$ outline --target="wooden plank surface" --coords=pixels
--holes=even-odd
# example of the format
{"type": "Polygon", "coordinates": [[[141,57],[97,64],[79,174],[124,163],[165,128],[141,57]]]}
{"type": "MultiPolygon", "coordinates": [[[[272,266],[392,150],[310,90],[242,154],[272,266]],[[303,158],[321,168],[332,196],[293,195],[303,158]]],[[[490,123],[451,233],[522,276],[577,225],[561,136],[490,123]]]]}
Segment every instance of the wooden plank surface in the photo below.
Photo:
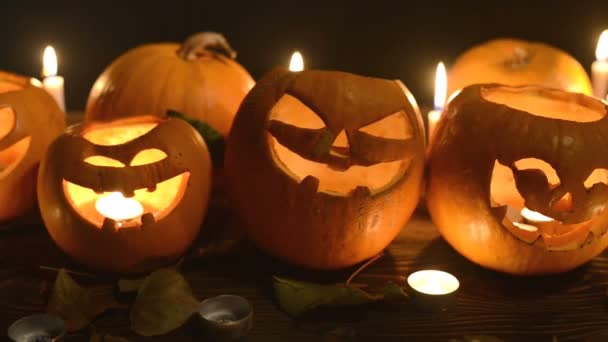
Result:
{"type": "MultiPolygon", "coordinates": [[[[181,265],[181,270],[191,284],[197,297],[201,299],[220,294],[231,293],[247,297],[255,307],[254,326],[247,341],[332,341],[343,340],[366,341],[446,341],[466,335],[493,335],[508,341],[608,341],[608,299],[606,291],[608,280],[608,251],[575,271],[556,276],[520,278],[485,270],[467,261],[443,241],[422,208],[413,217],[382,258],[365,270],[362,274],[407,275],[416,270],[430,268],[445,270],[457,276],[461,283],[456,306],[450,311],[439,313],[422,312],[411,303],[395,306],[375,305],[349,309],[333,309],[312,313],[296,320],[292,319],[278,308],[272,290],[272,275],[314,281],[344,281],[353,270],[323,273],[316,273],[288,266],[266,256],[245,241],[234,252],[225,256],[186,259],[181,265]]],[[[62,267],[95,274],[95,278],[75,277],[83,285],[114,284],[119,276],[98,274],[73,263],[54,245],[35,211],[19,220],[0,228],[0,336],[5,336],[7,327],[18,318],[45,310],[47,297],[56,275],[55,271],[41,270],[39,266],[62,267]]],[[[132,341],[204,341],[193,322],[168,335],[154,338],[143,338],[129,331],[129,319],[127,310],[113,310],[102,315],[93,322],[96,330],[127,337],[132,341]]],[[[216,199],[193,250],[219,238],[229,238],[239,234],[239,224],[233,219],[223,201],[216,199]]],[[[90,329],[67,335],[66,341],[88,341],[90,329]]],[[[78,122],[81,114],[67,116],[70,123],[78,122]]]]}
{"type": "MultiPolygon", "coordinates": [[[[563,275],[545,277],[521,278],[504,275],[479,268],[461,257],[442,240],[424,211],[418,211],[383,257],[367,269],[363,274],[383,274],[406,275],[418,269],[435,268],[448,271],[456,275],[461,281],[456,307],[446,313],[424,313],[410,303],[395,306],[375,305],[351,309],[335,309],[316,312],[294,321],[280,310],[274,300],[271,277],[275,275],[304,279],[343,281],[352,270],[319,274],[287,266],[262,254],[246,242],[235,252],[227,256],[192,259],[183,263],[181,269],[199,298],[228,293],[244,296],[252,302],[255,310],[254,326],[248,341],[367,340],[445,341],[465,335],[484,334],[497,336],[507,341],[554,341],[582,341],[596,336],[597,341],[608,340],[597,335],[608,329],[608,322],[606,293],[608,258],[606,253],[579,269],[563,275]]],[[[42,265],[91,272],[72,263],[53,244],[42,225],[31,215],[28,223],[21,223],[9,230],[0,232],[0,327],[4,332],[12,321],[29,314],[44,311],[46,297],[55,276],[55,272],[38,269],[42,265]]],[[[127,337],[134,341],[192,341],[203,340],[192,323],[169,335],[155,338],[141,338],[129,331],[128,311],[114,310],[104,314],[94,322],[96,329],[127,337]]],[[[225,209],[213,208],[197,245],[203,245],[212,237],[235,228],[235,223],[225,209]]],[[[99,283],[113,284],[117,278],[109,275],[97,275],[96,279],[76,277],[83,284],[99,283]]],[[[68,335],[67,341],[86,341],[90,331],[68,335]]]]}

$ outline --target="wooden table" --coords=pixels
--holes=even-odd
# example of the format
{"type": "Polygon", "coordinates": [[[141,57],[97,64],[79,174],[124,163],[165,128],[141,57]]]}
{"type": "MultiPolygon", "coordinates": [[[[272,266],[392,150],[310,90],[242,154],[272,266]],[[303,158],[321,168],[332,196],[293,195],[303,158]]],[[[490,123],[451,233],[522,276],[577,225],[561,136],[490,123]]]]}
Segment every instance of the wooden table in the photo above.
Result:
{"type": "MultiPolygon", "coordinates": [[[[322,274],[307,272],[283,264],[266,256],[247,243],[236,252],[220,257],[206,257],[188,260],[182,264],[181,270],[191,284],[198,299],[225,293],[237,294],[248,298],[255,308],[254,325],[248,341],[316,341],[357,340],[444,341],[469,335],[494,335],[506,341],[555,341],[578,341],[583,340],[608,341],[608,323],[606,287],[608,272],[608,256],[607,252],[580,269],[563,275],[531,278],[519,278],[484,270],[461,257],[443,241],[424,211],[419,210],[382,258],[365,270],[365,274],[393,274],[406,275],[421,268],[436,268],[454,273],[461,281],[456,306],[451,311],[439,313],[422,312],[410,303],[395,306],[373,305],[358,308],[324,310],[293,320],[279,309],[274,300],[271,276],[278,275],[303,279],[330,279],[343,282],[352,270],[322,274]]],[[[55,272],[39,269],[40,265],[83,270],[71,262],[55,246],[34,215],[29,217],[30,223],[22,223],[10,230],[0,232],[0,328],[4,331],[17,318],[44,310],[47,293],[52,286],[55,272]]],[[[205,340],[188,325],[166,336],[144,339],[130,332],[127,310],[114,310],[105,313],[94,322],[96,329],[128,338],[133,341],[200,341],[205,340]]],[[[227,210],[218,207],[211,210],[197,245],[205,244],[206,239],[234,225],[227,210]]],[[[76,278],[81,283],[111,283],[117,280],[111,276],[100,276],[96,279],[76,278]]],[[[67,335],[67,341],[87,341],[90,331],[67,335]]]]}

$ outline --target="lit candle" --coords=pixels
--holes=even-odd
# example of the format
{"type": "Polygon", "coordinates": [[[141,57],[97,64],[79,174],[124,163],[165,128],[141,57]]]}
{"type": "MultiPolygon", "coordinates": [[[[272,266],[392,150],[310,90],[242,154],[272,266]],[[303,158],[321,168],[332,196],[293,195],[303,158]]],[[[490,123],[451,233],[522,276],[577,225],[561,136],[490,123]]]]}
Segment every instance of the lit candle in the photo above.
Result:
{"type": "Polygon", "coordinates": [[[96,200],[95,205],[96,210],[105,217],[115,220],[117,222],[127,221],[138,217],[142,215],[144,210],[142,205],[134,198],[125,198],[121,192],[113,192],[96,200]]]}
{"type": "Polygon", "coordinates": [[[57,57],[54,48],[51,46],[47,46],[44,51],[43,56],[43,67],[42,74],[43,78],[42,85],[45,90],[54,98],[62,111],[65,111],[64,86],[64,81],[63,77],[57,75],[58,66],[57,57]]]}
{"type": "Polygon", "coordinates": [[[304,63],[303,58],[300,52],[296,51],[292,54],[289,65],[289,70],[293,72],[299,72],[304,70],[304,63]]]}
{"type": "Polygon", "coordinates": [[[592,63],[592,75],[593,91],[595,96],[602,99],[606,98],[608,91],[608,30],[604,30],[600,36],[596,49],[596,61],[592,63]]]}
{"type": "Polygon", "coordinates": [[[434,108],[428,114],[428,132],[429,140],[430,142],[434,133],[435,127],[441,116],[446,99],[447,87],[447,77],[445,67],[441,61],[438,65],[436,70],[435,81],[434,108]]]}
{"type": "Polygon", "coordinates": [[[423,270],[412,273],[407,279],[407,281],[411,288],[419,292],[430,295],[444,295],[452,293],[459,288],[459,282],[457,278],[451,274],[443,271],[433,270],[423,270]]]}

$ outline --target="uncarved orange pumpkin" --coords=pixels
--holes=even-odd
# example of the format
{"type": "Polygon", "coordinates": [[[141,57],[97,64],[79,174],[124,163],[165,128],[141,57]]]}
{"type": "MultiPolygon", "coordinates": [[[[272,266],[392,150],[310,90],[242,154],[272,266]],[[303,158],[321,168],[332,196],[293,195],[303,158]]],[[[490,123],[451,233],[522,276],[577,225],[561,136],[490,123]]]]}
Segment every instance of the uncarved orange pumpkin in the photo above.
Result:
{"type": "Polygon", "coordinates": [[[442,115],[430,147],[426,199],[432,219],[445,239],[462,255],[481,266],[504,272],[521,275],[556,273],[570,270],[586,262],[603,251],[608,245],[608,158],[604,150],[608,144],[608,106],[598,99],[554,89],[533,86],[523,87],[512,87],[493,84],[465,87],[448,105],[442,115]]]}
{"type": "Polygon", "coordinates": [[[543,43],[526,41],[521,39],[501,38],[488,41],[472,47],[460,55],[449,70],[448,77],[448,96],[457,90],[473,84],[488,83],[497,83],[516,86],[523,85],[538,85],[591,95],[592,94],[591,83],[585,70],[575,58],[559,48],[543,43]]]}
{"type": "Polygon", "coordinates": [[[128,51],[116,59],[99,77],[92,87],[86,107],[85,116],[86,120],[105,121],[147,113],[164,117],[169,109],[182,113],[191,118],[205,122],[225,136],[228,132],[241,101],[255,83],[247,71],[234,60],[235,53],[222,35],[207,32],[192,36],[181,45],[174,43],[147,44],[128,51]]]}
{"type": "Polygon", "coordinates": [[[36,179],[39,162],[52,140],[62,132],[65,127],[65,115],[59,108],[51,96],[45,91],[31,84],[29,78],[0,71],[0,222],[10,220],[23,214],[35,205],[36,199],[36,179]]]}
{"type": "Polygon", "coordinates": [[[310,70],[296,73],[277,68],[263,77],[246,98],[237,115],[227,143],[226,162],[229,195],[235,211],[242,221],[250,237],[264,251],[287,262],[315,269],[333,269],[350,266],[378,254],[396,237],[415,209],[420,194],[424,160],[424,134],[418,107],[408,90],[398,81],[364,77],[346,73],[310,70]]]}
{"type": "Polygon", "coordinates": [[[74,125],[52,143],[40,167],[38,187],[38,198],[43,219],[50,235],[59,247],[78,262],[100,270],[124,273],[141,273],[166,264],[182,255],[197,236],[205,215],[209,198],[211,169],[210,158],[205,143],[190,125],[179,119],[163,119],[152,116],[140,116],[104,123],[74,125]]]}

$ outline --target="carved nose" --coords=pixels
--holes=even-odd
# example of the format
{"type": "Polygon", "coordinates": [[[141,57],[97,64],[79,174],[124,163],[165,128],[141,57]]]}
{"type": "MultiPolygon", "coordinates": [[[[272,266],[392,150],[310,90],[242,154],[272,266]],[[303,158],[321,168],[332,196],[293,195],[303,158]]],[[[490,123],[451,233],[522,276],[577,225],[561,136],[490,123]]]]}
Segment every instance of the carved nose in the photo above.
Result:
{"type": "Polygon", "coordinates": [[[347,136],[344,130],[342,130],[336,137],[333,142],[331,148],[331,150],[333,153],[343,157],[348,157],[350,154],[350,147],[347,136]]]}

